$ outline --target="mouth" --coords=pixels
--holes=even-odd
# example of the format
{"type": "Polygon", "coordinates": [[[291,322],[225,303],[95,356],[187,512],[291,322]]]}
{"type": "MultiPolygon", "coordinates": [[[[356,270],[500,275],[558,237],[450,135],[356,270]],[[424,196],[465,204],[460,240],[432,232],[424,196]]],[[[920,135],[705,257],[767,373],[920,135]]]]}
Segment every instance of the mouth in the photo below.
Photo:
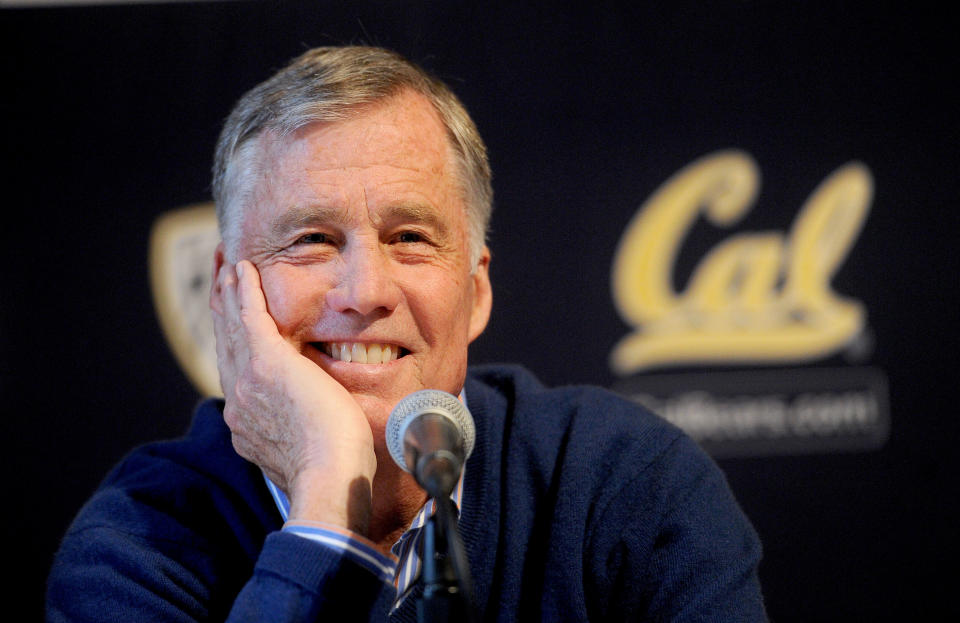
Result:
{"type": "Polygon", "coordinates": [[[322,342],[314,344],[317,348],[335,360],[350,363],[375,364],[385,364],[409,354],[408,350],[395,344],[383,343],[337,342],[322,342]]]}

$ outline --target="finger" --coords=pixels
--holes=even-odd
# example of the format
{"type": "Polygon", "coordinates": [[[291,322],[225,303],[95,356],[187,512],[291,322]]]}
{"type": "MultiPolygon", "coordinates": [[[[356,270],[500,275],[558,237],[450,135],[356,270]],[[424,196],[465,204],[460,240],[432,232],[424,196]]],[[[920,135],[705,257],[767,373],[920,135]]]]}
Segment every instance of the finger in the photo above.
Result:
{"type": "Polygon", "coordinates": [[[236,370],[224,325],[226,321],[224,317],[220,314],[215,312],[213,315],[213,323],[217,361],[217,366],[220,379],[220,385],[224,396],[228,397],[232,395],[236,380],[236,370]]]}
{"type": "Polygon", "coordinates": [[[258,270],[251,262],[242,259],[237,265],[237,276],[236,301],[239,308],[238,314],[246,333],[246,338],[254,352],[261,344],[274,343],[280,340],[280,334],[275,322],[269,314],[258,270]]]}
{"type": "MultiPolygon", "coordinates": [[[[272,338],[276,338],[280,333],[272,316],[270,316],[265,295],[262,286],[262,282],[259,271],[253,263],[242,259],[236,266],[238,279],[237,290],[237,296],[241,310],[247,310],[249,314],[243,314],[252,328],[262,330],[262,335],[268,335],[272,338]]],[[[295,348],[295,336],[281,336],[288,345],[295,348]]]]}
{"type": "Polygon", "coordinates": [[[232,288],[228,287],[228,276],[233,270],[232,266],[225,264],[220,266],[217,274],[215,287],[217,299],[217,306],[211,305],[218,368],[221,388],[224,394],[228,399],[232,396],[237,377],[237,364],[232,344],[235,340],[231,338],[230,323],[231,317],[227,308],[227,296],[232,288]]]}
{"type": "Polygon", "coordinates": [[[238,281],[238,295],[241,307],[245,309],[267,312],[266,303],[262,288],[259,272],[255,266],[249,260],[240,260],[236,266],[236,270],[238,281]]]}
{"type": "Polygon", "coordinates": [[[222,327],[229,358],[238,370],[243,368],[250,357],[247,331],[243,324],[238,296],[238,282],[235,265],[224,265],[220,284],[224,310],[222,327]]]}
{"type": "Polygon", "coordinates": [[[231,265],[224,264],[219,268],[215,278],[215,283],[212,290],[216,294],[211,296],[210,308],[212,312],[213,319],[215,323],[219,322],[222,329],[225,329],[230,312],[227,306],[227,299],[231,292],[229,274],[234,270],[231,265]]]}
{"type": "Polygon", "coordinates": [[[237,297],[237,282],[235,265],[224,264],[220,271],[219,277],[219,287],[223,304],[223,315],[227,322],[226,326],[229,328],[231,323],[239,320],[239,303],[237,297]]]}

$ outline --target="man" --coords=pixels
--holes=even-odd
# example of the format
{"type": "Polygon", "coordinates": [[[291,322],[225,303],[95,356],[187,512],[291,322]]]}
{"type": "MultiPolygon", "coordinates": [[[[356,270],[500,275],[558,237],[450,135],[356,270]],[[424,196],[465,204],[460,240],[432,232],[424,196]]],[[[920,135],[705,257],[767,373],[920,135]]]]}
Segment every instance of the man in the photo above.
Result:
{"type": "Polygon", "coordinates": [[[466,111],[446,87],[390,51],[354,47],[311,50],[243,97],[227,121],[217,148],[213,180],[222,240],[216,252],[211,298],[224,400],[202,403],[187,438],[137,450],[112,473],[73,523],[51,572],[47,607],[51,620],[224,620],[239,621],[414,620],[419,596],[419,528],[432,506],[411,476],[394,464],[385,446],[384,428],[391,409],[406,395],[424,388],[442,389],[465,400],[477,423],[477,442],[455,497],[475,588],[475,610],[483,618],[501,620],[756,620],[765,618],[756,573],[760,550],[755,534],[737,507],[718,469],[681,432],[624,400],[591,388],[548,390],[518,367],[487,367],[467,372],[467,347],[484,329],[491,311],[490,254],[484,243],[492,196],[485,147],[466,111]]]}

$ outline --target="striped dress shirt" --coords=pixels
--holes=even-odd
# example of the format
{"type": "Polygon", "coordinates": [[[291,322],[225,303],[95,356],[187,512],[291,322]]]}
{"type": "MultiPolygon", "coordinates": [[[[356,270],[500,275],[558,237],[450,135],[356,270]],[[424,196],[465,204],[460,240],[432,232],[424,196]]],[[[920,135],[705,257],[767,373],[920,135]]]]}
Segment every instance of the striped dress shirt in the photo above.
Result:
{"type": "MultiPolygon", "coordinates": [[[[367,569],[383,581],[393,585],[396,590],[396,598],[393,605],[394,610],[402,603],[420,576],[422,570],[423,528],[428,520],[436,511],[435,499],[429,499],[414,518],[410,526],[391,548],[391,555],[383,555],[372,542],[360,535],[340,527],[320,522],[289,520],[289,499],[264,473],[266,484],[285,523],[282,530],[314,541],[328,547],[338,550],[341,554],[367,569]]],[[[457,485],[451,495],[454,510],[459,518],[465,470],[464,465],[457,485]]],[[[458,397],[466,406],[465,392],[461,391],[458,397]]]]}
{"type": "MultiPolygon", "coordinates": [[[[428,520],[436,511],[435,499],[429,499],[414,518],[410,526],[391,548],[391,555],[385,555],[378,550],[374,543],[362,536],[340,527],[320,522],[288,519],[290,506],[287,496],[264,474],[267,486],[285,523],[282,530],[316,542],[339,551],[342,555],[361,565],[386,583],[392,584],[396,590],[396,598],[393,605],[394,609],[402,603],[420,576],[422,570],[423,528],[428,520]]],[[[463,492],[463,469],[455,490],[450,494],[454,509],[458,516],[463,492]]]]}

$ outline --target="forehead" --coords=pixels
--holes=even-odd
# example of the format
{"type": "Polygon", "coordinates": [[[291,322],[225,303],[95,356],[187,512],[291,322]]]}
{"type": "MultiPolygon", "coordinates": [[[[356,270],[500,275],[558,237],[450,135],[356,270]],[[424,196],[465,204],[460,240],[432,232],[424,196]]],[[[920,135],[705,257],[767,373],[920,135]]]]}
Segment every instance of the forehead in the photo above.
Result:
{"type": "Polygon", "coordinates": [[[362,108],[348,119],[334,122],[314,122],[287,136],[265,133],[259,138],[260,181],[274,187],[260,190],[283,190],[275,188],[278,183],[294,187],[304,185],[324,194],[349,191],[349,183],[361,184],[367,192],[388,192],[419,191],[434,194],[449,191],[456,181],[453,151],[439,116],[426,98],[412,91],[405,91],[398,95],[362,108]]]}

